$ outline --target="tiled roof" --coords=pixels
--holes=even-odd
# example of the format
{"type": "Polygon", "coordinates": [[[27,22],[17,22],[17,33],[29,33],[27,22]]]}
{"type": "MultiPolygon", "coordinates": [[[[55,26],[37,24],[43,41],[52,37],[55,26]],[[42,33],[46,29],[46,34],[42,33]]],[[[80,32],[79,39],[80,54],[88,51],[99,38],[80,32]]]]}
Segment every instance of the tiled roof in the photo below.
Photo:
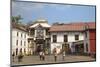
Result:
{"type": "Polygon", "coordinates": [[[90,29],[96,29],[96,23],[88,23],[89,30],[90,29]]]}
{"type": "Polygon", "coordinates": [[[12,28],[15,28],[23,31],[27,31],[27,29],[25,25],[19,24],[14,22],[10,23],[12,24],[12,28]]]}
{"type": "Polygon", "coordinates": [[[81,23],[76,23],[64,24],[52,25],[49,31],[51,32],[55,32],[66,31],[83,31],[87,29],[95,29],[95,22],[91,22],[87,23],[79,22],[81,23]]]}

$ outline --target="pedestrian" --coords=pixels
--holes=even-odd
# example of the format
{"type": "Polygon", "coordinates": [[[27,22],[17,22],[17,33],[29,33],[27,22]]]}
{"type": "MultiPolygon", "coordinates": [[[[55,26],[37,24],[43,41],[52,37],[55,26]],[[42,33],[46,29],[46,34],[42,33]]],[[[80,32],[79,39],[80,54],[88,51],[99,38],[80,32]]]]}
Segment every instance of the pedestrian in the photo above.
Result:
{"type": "Polygon", "coordinates": [[[53,51],[55,63],[57,60],[57,51],[55,47],[53,51]]]}
{"type": "Polygon", "coordinates": [[[14,63],[14,61],[15,53],[13,52],[12,56],[13,60],[14,63]]]}
{"type": "Polygon", "coordinates": [[[45,52],[43,50],[42,55],[42,59],[44,62],[45,58],[45,52]]]}
{"type": "Polygon", "coordinates": [[[40,60],[42,60],[42,51],[39,52],[40,60]]]}
{"type": "Polygon", "coordinates": [[[23,55],[21,51],[18,56],[18,62],[21,62],[23,58],[23,55]]]}
{"type": "Polygon", "coordinates": [[[63,58],[62,58],[64,61],[65,57],[65,52],[64,50],[62,54],[63,58]]]}

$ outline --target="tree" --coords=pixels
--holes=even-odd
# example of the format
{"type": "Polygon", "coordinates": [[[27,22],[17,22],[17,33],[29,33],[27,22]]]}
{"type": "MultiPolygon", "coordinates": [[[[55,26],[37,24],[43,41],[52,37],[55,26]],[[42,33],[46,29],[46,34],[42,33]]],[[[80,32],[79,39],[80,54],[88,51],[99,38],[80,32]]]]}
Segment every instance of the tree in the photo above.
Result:
{"type": "Polygon", "coordinates": [[[21,23],[20,20],[22,19],[20,15],[16,16],[16,21],[17,23],[21,23]]]}
{"type": "Polygon", "coordinates": [[[11,18],[12,22],[18,23],[22,23],[19,21],[23,18],[19,15],[17,16],[12,16],[11,18]]]}
{"type": "Polygon", "coordinates": [[[12,16],[11,19],[12,22],[16,22],[16,20],[14,16],[12,16]]]}

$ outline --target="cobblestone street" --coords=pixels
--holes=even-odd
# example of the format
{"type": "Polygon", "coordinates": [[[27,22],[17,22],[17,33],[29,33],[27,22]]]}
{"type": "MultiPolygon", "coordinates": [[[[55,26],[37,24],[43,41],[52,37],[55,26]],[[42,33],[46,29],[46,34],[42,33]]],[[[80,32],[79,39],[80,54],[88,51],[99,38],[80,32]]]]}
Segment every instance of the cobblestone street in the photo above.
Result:
{"type": "Polygon", "coordinates": [[[62,59],[62,55],[58,55],[57,60],[56,62],[54,60],[54,56],[52,55],[46,55],[45,57],[45,61],[40,61],[40,60],[39,56],[35,56],[37,55],[33,56],[24,56],[23,60],[21,61],[23,62],[18,62],[18,60],[19,59],[15,58],[13,63],[12,61],[12,65],[21,65],[34,64],[42,64],[49,63],[53,63],[66,62],[73,62],[77,61],[75,62],[82,61],[94,61],[95,59],[88,56],[80,56],[70,55],[66,55],[64,60],[62,59]]]}

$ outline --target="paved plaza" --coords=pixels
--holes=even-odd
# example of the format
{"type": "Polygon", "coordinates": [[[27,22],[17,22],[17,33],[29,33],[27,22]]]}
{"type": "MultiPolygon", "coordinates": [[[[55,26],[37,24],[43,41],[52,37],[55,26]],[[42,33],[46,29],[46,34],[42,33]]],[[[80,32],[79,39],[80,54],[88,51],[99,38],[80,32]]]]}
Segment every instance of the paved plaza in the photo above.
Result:
{"type": "Polygon", "coordinates": [[[62,55],[58,55],[57,60],[56,62],[54,60],[54,56],[52,55],[46,55],[45,57],[45,61],[40,61],[40,59],[38,55],[34,55],[36,56],[24,56],[22,62],[18,62],[17,56],[14,60],[14,62],[12,62],[12,65],[21,65],[34,64],[41,64],[50,63],[54,63],[66,62],[72,62],[85,61],[95,61],[95,59],[88,56],[84,56],[70,55],[66,55],[64,60],[62,59],[62,55]]]}

